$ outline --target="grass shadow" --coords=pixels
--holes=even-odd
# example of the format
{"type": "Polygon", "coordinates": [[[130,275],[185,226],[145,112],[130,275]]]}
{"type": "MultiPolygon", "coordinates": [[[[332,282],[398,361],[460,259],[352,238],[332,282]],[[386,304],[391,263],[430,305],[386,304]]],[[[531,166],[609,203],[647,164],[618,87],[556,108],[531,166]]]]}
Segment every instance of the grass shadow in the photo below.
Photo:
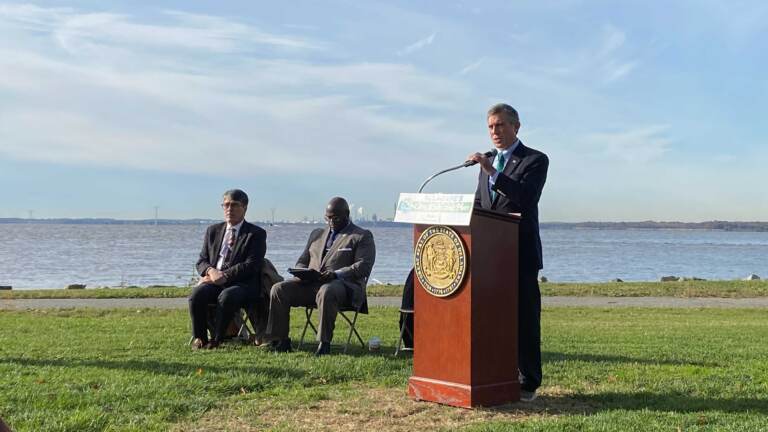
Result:
{"type": "Polygon", "coordinates": [[[679,393],[666,393],[662,394],[647,392],[604,392],[592,395],[576,395],[575,398],[590,405],[600,407],[600,410],[612,410],[616,409],[631,410],[646,410],[682,413],[709,411],[715,411],[735,413],[753,413],[768,414],[768,404],[765,399],[738,397],[707,397],[695,396],[679,393]]]}
{"type": "Polygon", "coordinates": [[[177,362],[165,362],[153,360],[140,360],[136,359],[124,360],[80,359],[38,359],[17,357],[3,359],[3,363],[15,363],[23,366],[72,368],[73,367],[91,367],[116,370],[131,371],[140,371],[173,376],[186,376],[196,373],[201,366],[208,373],[215,373],[230,374],[234,373],[253,374],[265,374],[269,376],[288,376],[297,380],[302,379],[307,375],[300,370],[259,365],[245,367],[232,365],[226,367],[177,362]]]}
{"type": "Polygon", "coordinates": [[[531,403],[512,403],[494,407],[484,407],[479,409],[491,412],[506,413],[524,412],[529,414],[566,415],[592,415],[602,412],[619,410],[671,412],[679,414],[714,412],[737,413],[758,413],[762,415],[768,414],[768,405],[764,399],[739,397],[723,398],[691,396],[687,394],[639,392],[635,393],[627,392],[604,392],[590,395],[575,394],[565,395],[558,394],[554,395],[543,394],[531,403]]]}
{"type": "Polygon", "coordinates": [[[574,353],[546,352],[542,352],[542,362],[574,361],[579,361],[591,363],[623,363],[636,364],[659,365],[689,366],[710,367],[717,367],[722,365],[714,362],[703,362],[683,360],[638,358],[618,355],[606,355],[596,354],[574,353]]]}
{"type": "MultiPolygon", "coordinates": [[[[341,355],[345,355],[357,358],[366,357],[389,357],[394,360],[401,359],[408,359],[412,356],[413,351],[403,351],[401,347],[400,355],[394,356],[396,345],[384,345],[383,343],[377,351],[371,351],[366,347],[361,347],[359,343],[350,343],[349,349],[344,354],[344,343],[332,343],[331,352],[330,356],[341,355]],[[411,355],[402,355],[407,353],[411,355]]],[[[317,348],[317,342],[307,343],[306,340],[300,348],[294,346],[294,352],[305,352],[309,354],[313,354],[317,348]]]]}

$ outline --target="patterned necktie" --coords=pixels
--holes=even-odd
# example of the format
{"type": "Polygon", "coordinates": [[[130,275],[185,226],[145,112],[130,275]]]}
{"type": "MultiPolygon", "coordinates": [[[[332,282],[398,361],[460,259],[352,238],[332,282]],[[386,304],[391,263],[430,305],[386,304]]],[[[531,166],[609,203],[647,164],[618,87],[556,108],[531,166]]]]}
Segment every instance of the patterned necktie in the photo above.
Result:
{"type": "Polygon", "coordinates": [[[226,262],[235,244],[235,228],[233,227],[228,229],[224,240],[224,244],[220,253],[220,258],[221,256],[222,263],[226,262]]]}
{"type": "MultiPolygon", "coordinates": [[[[503,153],[499,153],[494,164],[494,167],[499,174],[503,171],[505,163],[505,159],[503,153]]],[[[492,203],[495,200],[496,196],[496,192],[492,189],[491,190],[491,199],[492,203]]]]}

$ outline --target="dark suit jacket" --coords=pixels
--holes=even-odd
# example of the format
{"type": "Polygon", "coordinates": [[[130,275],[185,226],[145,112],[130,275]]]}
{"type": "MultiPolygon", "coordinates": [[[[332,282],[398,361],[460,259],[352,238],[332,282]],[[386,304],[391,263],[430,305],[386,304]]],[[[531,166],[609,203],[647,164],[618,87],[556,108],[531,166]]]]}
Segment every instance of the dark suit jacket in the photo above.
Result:
{"type": "Polygon", "coordinates": [[[496,198],[492,203],[488,185],[488,175],[481,170],[478,181],[478,185],[475,197],[475,206],[507,213],[521,213],[522,217],[519,229],[520,271],[535,271],[543,268],[542,250],[539,232],[538,203],[546,180],[549,161],[547,156],[542,152],[526,147],[521,141],[502,172],[498,174],[494,187],[496,198]]]}
{"type": "MultiPolygon", "coordinates": [[[[346,286],[351,293],[352,304],[357,307],[367,303],[365,287],[375,261],[375,246],[373,236],[371,232],[357,226],[350,222],[348,226],[340,231],[328,253],[323,258],[323,251],[330,231],[330,227],[321,228],[313,230],[302,254],[299,258],[296,266],[302,268],[311,268],[321,272],[327,270],[336,272],[339,278],[346,286]]],[[[367,313],[367,309],[362,312],[367,313]]]]}
{"type": "MultiPolygon", "coordinates": [[[[261,271],[266,250],[266,231],[259,227],[244,221],[238,233],[234,247],[227,260],[222,266],[222,270],[225,276],[225,286],[239,285],[250,288],[261,295],[261,271]]],[[[203,245],[197,264],[197,271],[202,277],[209,267],[216,267],[226,229],[226,222],[210,225],[205,234],[203,245]]]]}

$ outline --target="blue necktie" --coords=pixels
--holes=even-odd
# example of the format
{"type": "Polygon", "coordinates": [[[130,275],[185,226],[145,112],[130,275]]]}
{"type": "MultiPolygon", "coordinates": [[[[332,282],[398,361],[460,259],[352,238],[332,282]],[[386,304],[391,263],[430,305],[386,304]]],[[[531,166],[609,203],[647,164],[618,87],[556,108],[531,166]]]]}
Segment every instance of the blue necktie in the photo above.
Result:
{"type": "Polygon", "coordinates": [[[324,253],[323,251],[323,256],[329,251],[332,246],[336,236],[337,236],[337,232],[335,232],[331,230],[327,239],[325,246],[324,253]]]}

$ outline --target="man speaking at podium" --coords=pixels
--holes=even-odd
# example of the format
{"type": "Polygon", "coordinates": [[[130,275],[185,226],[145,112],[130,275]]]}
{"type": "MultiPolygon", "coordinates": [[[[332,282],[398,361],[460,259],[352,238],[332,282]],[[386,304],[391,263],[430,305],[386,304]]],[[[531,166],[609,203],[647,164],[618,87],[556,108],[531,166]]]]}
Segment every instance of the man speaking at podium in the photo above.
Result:
{"type": "Polygon", "coordinates": [[[492,106],[487,113],[487,120],[490,137],[497,152],[495,156],[488,157],[480,153],[471,154],[467,159],[479,163],[481,168],[475,198],[475,207],[509,213],[520,213],[519,242],[518,362],[522,401],[533,401],[542,379],[540,339],[540,321],[541,297],[538,282],[538,271],[543,267],[541,242],[539,233],[538,204],[546,179],[549,161],[545,154],[525,146],[517,137],[520,126],[518,111],[504,103],[492,106]]]}

